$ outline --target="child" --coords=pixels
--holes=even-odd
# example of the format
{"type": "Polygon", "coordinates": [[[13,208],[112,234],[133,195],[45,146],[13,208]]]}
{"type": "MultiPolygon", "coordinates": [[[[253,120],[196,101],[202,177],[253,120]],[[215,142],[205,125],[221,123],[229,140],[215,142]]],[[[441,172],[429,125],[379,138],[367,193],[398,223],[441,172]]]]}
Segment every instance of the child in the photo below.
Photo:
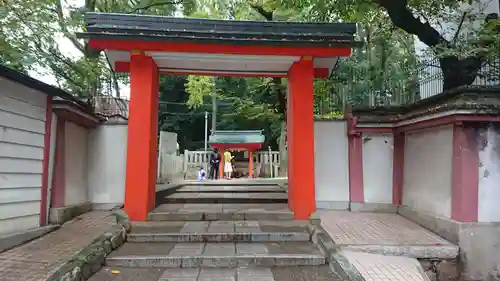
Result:
{"type": "Polygon", "coordinates": [[[200,169],[198,173],[198,181],[204,181],[206,176],[203,167],[200,167],[200,169]]]}

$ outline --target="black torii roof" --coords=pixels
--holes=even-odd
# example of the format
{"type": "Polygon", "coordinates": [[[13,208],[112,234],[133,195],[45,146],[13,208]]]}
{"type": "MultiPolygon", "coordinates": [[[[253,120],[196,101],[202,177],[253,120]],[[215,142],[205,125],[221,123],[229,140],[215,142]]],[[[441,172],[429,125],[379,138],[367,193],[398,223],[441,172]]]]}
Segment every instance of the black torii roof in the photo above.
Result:
{"type": "Polygon", "coordinates": [[[90,12],[85,14],[86,32],[78,33],[78,37],[87,39],[108,40],[130,40],[137,39],[151,41],[230,44],[281,46],[328,47],[351,47],[358,46],[361,42],[355,39],[357,28],[357,23],[309,23],[266,21],[251,21],[217,20],[189,18],[181,18],[146,15],[90,12]]]}

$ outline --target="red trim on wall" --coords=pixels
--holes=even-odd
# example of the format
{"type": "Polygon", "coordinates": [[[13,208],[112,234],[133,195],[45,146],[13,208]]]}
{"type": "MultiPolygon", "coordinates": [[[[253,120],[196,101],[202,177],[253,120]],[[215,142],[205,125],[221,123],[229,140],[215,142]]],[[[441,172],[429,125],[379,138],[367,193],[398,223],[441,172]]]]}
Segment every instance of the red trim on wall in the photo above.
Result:
{"type": "Polygon", "coordinates": [[[404,132],[413,131],[435,127],[453,124],[459,122],[493,122],[500,121],[500,116],[486,115],[475,115],[459,114],[454,115],[450,115],[422,121],[416,122],[411,124],[399,126],[395,128],[395,132],[404,132]]]}
{"type": "Polygon", "coordinates": [[[476,140],[476,135],[474,127],[470,127],[466,126],[462,123],[458,123],[453,126],[453,152],[452,175],[452,189],[451,218],[458,221],[465,222],[478,222],[479,177],[479,151],[476,140]]]}
{"type": "Polygon", "coordinates": [[[322,57],[334,57],[349,56],[351,53],[351,47],[295,47],[273,46],[259,46],[241,45],[219,44],[202,44],[188,43],[160,42],[136,40],[95,40],[89,40],[90,48],[101,50],[142,51],[176,52],[189,53],[231,54],[238,55],[263,55],[286,56],[303,56],[308,55],[322,57]]]}
{"type": "MultiPolygon", "coordinates": [[[[287,78],[287,74],[265,74],[267,73],[259,74],[245,74],[226,72],[213,72],[191,71],[182,72],[166,71],[160,71],[160,74],[175,75],[179,75],[184,76],[188,75],[203,76],[208,76],[231,77],[262,77],[283,78],[287,78]]],[[[125,61],[115,61],[115,72],[119,72],[128,73],[130,70],[130,63],[125,61]]],[[[329,78],[329,68],[315,68],[314,71],[315,78],[329,78]]]]}
{"type": "Polygon", "coordinates": [[[392,170],[393,168],[393,198],[392,203],[398,206],[402,205],[403,201],[403,197],[404,163],[405,139],[405,133],[394,134],[393,145],[393,165],[392,170]]]}
{"type": "Polygon", "coordinates": [[[50,154],[51,133],[52,117],[52,96],[47,96],[46,101],[45,124],[44,146],[43,153],[43,158],[42,165],[43,169],[42,176],[41,196],[40,215],[40,225],[43,226],[47,224],[47,218],[48,182],[49,176],[50,154]]]}
{"type": "Polygon", "coordinates": [[[54,165],[53,178],[51,192],[51,207],[56,208],[63,207],[65,204],[65,165],[66,147],[65,143],[66,137],[66,120],[58,118],[56,128],[56,141],[55,148],[54,165]]]}
{"type": "Polygon", "coordinates": [[[392,133],[390,132],[398,133],[421,130],[436,127],[453,124],[459,122],[500,122],[500,116],[488,115],[480,115],[458,114],[450,115],[419,121],[405,125],[396,126],[392,128],[388,127],[355,127],[355,131],[361,133],[392,133]]]}
{"type": "Polygon", "coordinates": [[[218,148],[219,150],[224,149],[222,150],[239,149],[256,150],[261,148],[263,144],[259,143],[248,143],[246,144],[211,144],[210,146],[214,148],[218,148]]]}

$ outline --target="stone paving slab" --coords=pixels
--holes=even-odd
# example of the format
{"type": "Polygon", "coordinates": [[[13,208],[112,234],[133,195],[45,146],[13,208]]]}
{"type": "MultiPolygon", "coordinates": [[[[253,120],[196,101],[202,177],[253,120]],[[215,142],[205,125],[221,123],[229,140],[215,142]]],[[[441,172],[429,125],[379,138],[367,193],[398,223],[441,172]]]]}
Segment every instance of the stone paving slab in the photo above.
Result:
{"type": "Polygon", "coordinates": [[[198,267],[224,267],[231,268],[239,266],[270,266],[307,265],[320,265],[325,263],[325,259],[315,244],[308,242],[280,243],[194,243],[127,243],[111,254],[107,259],[107,265],[111,266],[138,267],[157,267],[176,268],[183,267],[187,268],[198,267]]]}
{"type": "Polygon", "coordinates": [[[238,193],[221,193],[217,192],[213,193],[191,193],[173,193],[158,200],[164,204],[175,203],[194,203],[192,204],[205,203],[207,204],[214,203],[284,203],[288,202],[288,194],[283,192],[247,193],[240,192],[238,193]]]}
{"type": "Polygon", "coordinates": [[[158,281],[165,269],[151,268],[146,269],[142,268],[136,268],[114,267],[108,267],[106,266],[92,276],[86,281],[158,281]]]}
{"type": "Polygon", "coordinates": [[[248,253],[268,253],[272,255],[276,254],[291,255],[305,255],[309,254],[316,255],[320,255],[321,253],[318,247],[313,242],[296,241],[291,242],[269,242],[263,243],[259,242],[249,243],[242,242],[234,243],[230,242],[216,243],[196,243],[192,242],[174,243],[165,242],[153,243],[127,243],[123,245],[118,249],[110,254],[109,257],[131,256],[135,255],[139,256],[143,255],[154,256],[168,255],[175,256],[179,255],[198,256],[230,256],[244,255],[248,253]]]}
{"type": "Polygon", "coordinates": [[[343,251],[344,255],[366,281],[381,281],[385,280],[398,281],[430,281],[420,264],[415,258],[389,256],[359,252],[347,251],[343,251]]]}
{"type": "MultiPolygon", "coordinates": [[[[109,257],[119,256],[138,255],[149,255],[153,253],[157,255],[167,255],[173,250],[176,243],[126,243],[110,254],[109,257]]],[[[180,242],[176,244],[181,244],[180,242]]]]}
{"type": "Polygon", "coordinates": [[[309,266],[322,265],[326,263],[324,255],[303,254],[283,255],[274,254],[262,255],[257,254],[255,255],[212,256],[170,256],[166,255],[156,256],[151,255],[145,256],[139,256],[133,255],[129,256],[109,257],[106,261],[106,265],[111,266],[138,268],[226,268],[249,267],[265,267],[294,266],[305,265],[309,266]]]}
{"type": "Polygon", "coordinates": [[[5,281],[27,281],[42,280],[50,275],[80,250],[92,243],[92,241],[104,233],[110,230],[116,223],[115,217],[109,212],[93,211],[80,216],[71,221],[67,222],[58,229],[46,235],[20,246],[4,252],[0,254],[0,280],[5,281]]]}
{"type": "Polygon", "coordinates": [[[158,268],[136,268],[114,267],[105,267],[91,277],[88,281],[200,281],[199,277],[204,278],[211,278],[210,281],[219,281],[233,277],[235,281],[344,281],[335,279],[326,264],[321,266],[304,266],[282,267],[269,268],[261,267],[233,268],[228,269],[206,268],[172,268],[168,269],[158,268]]]}
{"type": "Polygon", "coordinates": [[[273,242],[296,241],[310,241],[311,237],[309,233],[305,232],[236,232],[230,233],[227,232],[223,233],[141,233],[129,234],[126,239],[130,242],[138,242],[142,243],[149,242],[273,242]]]}
{"type": "Polygon", "coordinates": [[[131,233],[193,233],[210,233],[216,230],[226,230],[230,232],[244,233],[248,232],[252,233],[267,232],[308,232],[308,228],[311,224],[307,221],[210,221],[191,221],[187,222],[181,221],[163,222],[149,221],[147,222],[133,222],[131,233]]]}
{"type": "Polygon", "coordinates": [[[229,192],[225,193],[211,193],[200,192],[196,193],[175,193],[165,197],[171,199],[213,199],[211,198],[218,199],[224,198],[227,199],[270,199],[268,200],[277,199],[288,199],[288,195],[282,192],[254,193],[233,193],[229,192]]]}
{"type": "Polygon", "coordinates": [[[149,214],[148,219],[154,221],[222,221],[245,220],[294,220],[293,213],[288,209],[288,205],[283,203],[255,204],[248,203],[236,204],[164,204],[157,207],[149,214]]]}
{"type": "Polygon", "coordinates": [[[397,214],[383,213],[349,212],[335,211],[326,212],[321,215],[321,224],[336,244],[347,250],[363,251],[364,252],[398,256],[404,256],[418,258],[427,258],[452,259],[458,256],[459,248],[446,240],[420,226],[397,214]]]}
{"type": "Polygon", "coordinates": [[[339,279],[333,275],[328,265],[321,265],[319,266],[305,266],[283,267],[271,268],[273,275],[275,281],[348,281],[339,279]]]}

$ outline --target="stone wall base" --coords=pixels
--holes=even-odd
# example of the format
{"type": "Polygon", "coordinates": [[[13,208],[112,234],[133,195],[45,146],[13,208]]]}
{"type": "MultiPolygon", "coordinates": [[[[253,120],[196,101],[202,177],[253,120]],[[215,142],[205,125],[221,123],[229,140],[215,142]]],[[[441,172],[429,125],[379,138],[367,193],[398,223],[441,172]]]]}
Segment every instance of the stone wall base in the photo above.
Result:
{"type": "Polygon", "coordinates": [[[316,201],[316,209],[335,210],[349,210],[349,202],[347,201],[316,201]]]}
{"type": "Polygon", "coordinates": [[[116,209],[119,209],[123,207],[123,202],[118,202],[116,203],[93,203],[91,204],[91,208],[92,210],[103,211],[108,211],[116,209]]]}
{"type": "Polygon", "coordinates": [[[0,253],[20,245],[42,236],[58,228],[60,225],[51,225],[47,226],[31,229],[19,232],[2,235],[0,237],[0,253]]]}
{"type": "Polygon", "coordinates": [[[398,208],[399,214],[439,235],[453,243],[457,244],[460,248],[459,266],[461,269],[461,274],[462,280],[472,281],[493,280],[500,280],[500,257],[499,250],[497,245],[500,245],[500,223],[464,223],[446,218],[440,217],[403,206],[398,208]]]}
{"type": "Polygon", "coordinates": [[[391,203],[363,203],[351,202],[350,205],[350,210],[354,212],[371,212],[392,213],[396,213],[397,211],[397,206],[396,206],[391,203]]]}
{"type": "Polygon", "coordinates": [[[57,208],[50,208],[49,215],[49,223],[54,224],[61,224],[89,211],[92,209],[92,204],[86,201],[85,203],[74,205],[57,208]]]}

